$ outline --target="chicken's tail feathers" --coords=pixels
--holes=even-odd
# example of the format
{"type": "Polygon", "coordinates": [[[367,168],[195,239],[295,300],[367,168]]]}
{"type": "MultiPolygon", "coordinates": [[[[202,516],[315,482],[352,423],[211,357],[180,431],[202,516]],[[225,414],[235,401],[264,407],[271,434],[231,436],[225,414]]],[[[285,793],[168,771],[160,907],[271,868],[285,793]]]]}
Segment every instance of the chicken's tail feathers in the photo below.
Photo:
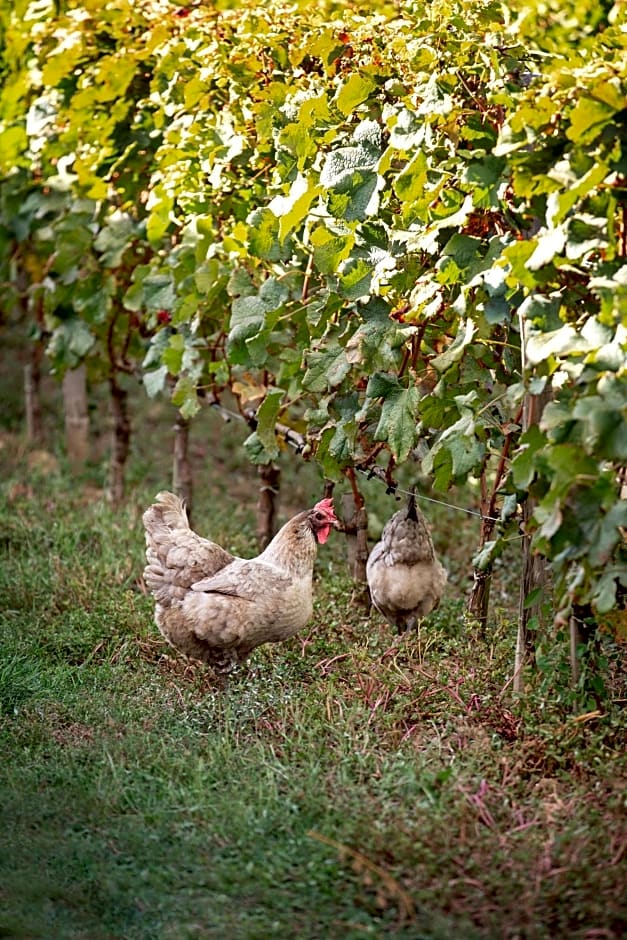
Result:
{"type": "Polygon", "coordinates": [[[407,503],[407,509],[406,518],[416,522],[418,521],[418,516],[416,500],[416,487],[414,484],[410,490],[407,503]]]}
{"type": "Polygon", "coordinates": [[[185,553],[184,546],[180,557],[175,557],[177,544],[181,537],[185,539],[185,532],[191,533],[183,500],[171,492],[164,491],[157,494],[155,501],[143,514],[143,521],[146,539],[146,554],[147,564],[144,570],[144,581],[148,590],[158,602],[167,607],[178,597],[185,593],[177,583],[175,564],[181,564],[185,553]]]}
{"type": "Polygon", "coordinates": [[[157,528],[164,526],[170,529],[190,529],[184,501],[176,495],[167,491],[163,491],[157,494],[155,502],[144,512],[143,521],[147,535],[152,534],[157,528]]]}
{"type": "Polygon", "coordinates": [[[168,491],[157,494],[156,500],[146,511],[143,517],[146,540],[146,566],[144,570],[144,581],[148,590],[163,607],[175,605],[182,601],[195,582],[212,576],[232,561],[234,556],[212,541],[201,537],[190,528],[183,500],[168,491]]]}

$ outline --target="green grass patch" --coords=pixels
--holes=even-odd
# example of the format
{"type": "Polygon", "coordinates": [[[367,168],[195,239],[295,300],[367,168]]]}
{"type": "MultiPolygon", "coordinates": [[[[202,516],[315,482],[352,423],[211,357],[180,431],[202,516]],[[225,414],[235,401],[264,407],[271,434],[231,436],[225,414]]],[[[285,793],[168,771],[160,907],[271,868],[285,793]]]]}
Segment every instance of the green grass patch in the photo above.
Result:
{"type": "MultiPolygon", "coordinates": [[[[62,474],[37,474],[17,447],[3,447],[0,513],[0,747],[4,756],[0,767],[0,936],[44,940],[162,940],[293,937],[321,940],[387,936],[401,940],[619,938],[624,920],[620,842],[624,765],[619,703],[581,716],[539,687],[519,704],[508,693],[515,626],[506,610],[498,613],[484,637],[464,617],[464,585],[454,580],[446,601],[416,636],[398,640],[377,614],[369,615],[353,602],[338,535],[319,555],[314,618],[304,634],[278,646],[261,648],[223,690],[202,665],[187,662],[164,643],[152,623],[152,603],[141,591],[143,552],[141,512],[163,480],[138,484],[124,509],[113,512],[89,485],[78,485],[62,474]]],[[[240,493],[238,507],[208,475],[199,487],[195,514],[198,528],[242,552],[254,553],[252,515],[254,491],[234,449],[220,451],[240,493]]],[[[314,494],[310,478],[288,483],[284,499],[296,509],[314,494]]],[[[461,555],[458,532],[452,558],[461,555]]]]}

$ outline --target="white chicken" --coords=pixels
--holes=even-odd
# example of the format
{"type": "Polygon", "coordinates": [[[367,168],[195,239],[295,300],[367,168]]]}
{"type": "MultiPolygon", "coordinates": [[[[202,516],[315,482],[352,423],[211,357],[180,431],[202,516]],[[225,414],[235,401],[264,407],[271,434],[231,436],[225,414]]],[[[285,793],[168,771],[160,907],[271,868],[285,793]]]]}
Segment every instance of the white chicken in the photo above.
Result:
{"type": "Polygon", "coordinates": [[[297,515],[285,524],[259,556],[248,560],[234,556],[215,543],[198,535],[190,528],[183,502],[172,493],[162,492],[144,515],[147,563],[144,573],[145,584],[156,601],[155,620],[164,637],[177,649],[212,666],[216,672],[226,672],[242,661],[259,645],[288,638],[304,627],[313,612],[312,579],[318,544],[325,542],[331,529],[337,522],[331,499],[323,499],[311,509],[297,515]]]}

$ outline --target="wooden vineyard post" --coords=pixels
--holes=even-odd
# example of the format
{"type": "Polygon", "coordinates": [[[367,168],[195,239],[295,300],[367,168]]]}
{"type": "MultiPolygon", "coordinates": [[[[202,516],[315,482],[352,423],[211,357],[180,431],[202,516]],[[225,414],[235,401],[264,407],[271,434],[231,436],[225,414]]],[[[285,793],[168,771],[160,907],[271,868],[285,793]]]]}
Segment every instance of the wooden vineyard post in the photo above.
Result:
{"type": "Polygon", "coordinates": [[[342,515],[343,519],[342,528],[347,538],[348,567],[355,584],[355,599],[366,608],[370,608],[370,598],[366,575],[366,566],[369,553],[367,540],[368,524],[367,512],[363,498],[357,489],[353,475],[351,480],[353,491],[342,496],[342,515]]]}
{"type": "MultiPolygon", "coordinates": [[[[492,564],[481,570],[475,567],[473,573],[473,588],[468,603],[468,611],[479,624],[482,632],[485,631],[488,618],[491,583],[492,579],[492,564]]],[[[483,547],[491,538],[496,524],[496,520],[487,515],[483,515],[481,524],[479,548],[483,547]]],[[[486,506],[486,513],[489,509],[489,505],[482,497],[482,509],[486,506]]],[[[484,478],[482,474],[482,484],[484,478]]]]}
{"type": "MultiPolygon", "coordinates": [[[[497,498],[502,482],[506,476],[512,441],[512,431],[508,431],[505,437],[498,464],[495,473],[490,495],[488,491],[485,466],[480,476],[481,495],[481,523],[479,549],[483,548],[492,538],[498,520],[497,515],[497,498]]],[[[490,594],[492,575],[492,563],[480,570],[475,565],[473,589],[468,604],[468,610],[479,623],[482,631],[486,628],[488,618],[490,594]]],[[[523,412],[521,407],[512,424],[517,425],[521,418],[523,412]]]]}
{"type": "MultiPolygon", "coordinates": [[[[522,569],[519,600],[519,613],[514,665],[513,692],[518,693],[524,692],[524,668],[533,662],[535,657],[535,641],[530,625],[532,618],[536,619],[539,615],[547,579],[547,565],[544,557],[531,553],[531,536],[526,527],[533,514],[534,502],[529,495],[522,505],[522,569]],[[527,599],[532,591],[537,592],[535,601],[529,605],[527,599]]],[[[527,394],[523,405],[522,424],[523,433],[538,422],[551,395],[547,390],[538,395],[527,394]]]]}
{"type": "Polygon", "coordinates": [[[86,368],[83,363],[75,369],[68,370],[64,376],[62,385],[63,393],[66,448],[69,461],[73,471],[80,470],[85,464],[89,456],[89,423],[87,393],[86,368]]]}
{"type": "Polygon", "coordinates": [[[113,440],[110,467],[109,498],[114,505],[119,505],[124,498],[125,480],[125,469],[130,447],[131,426],[128,411],[128,393],[117,381],[116,374],[112,373],[109,380],[111,410],[113,422],[113,440]]]}
{"type": "Polygon", "coordinates": [[[589,669],[595,670],[595,658],[589,659],[593,651],[599,654],[600,648],[599,640],[595,641],[597,626],[593,610],[590,604],[573,604],[569,620],[569,640],[570,652],[571,680],[573,687],[577,687],[581,676],[581,662],[578,654],[581,644],[585,645],[584,654],[589,669]]]}
{"type": "Polygon", "coordinates": [[[174,427],[173,462],[173,491],[185,501],[188,517],[191,521],[193,490],[193,478],[189,456],[189,432],[190,422],[182,416],[179,411],[174,427]]]}
{"type": "MultiPolygon", "coordinates": [[[[24,366],[24,387],[26,430],[28,442],[32,444],[41,444],[43,440],[43,425],[41,399],[41,364],[44,353],[43,345],[40,339],[34,339],[30,347],[29,356],[30,361],[24,366]]],[[[42,327],[44,319],[43,302],[40,297],[36,304],[35,314],[38,327],[42,327]]],[[[18,272],[18,282],[21,289],[25,293],[27,289],[27,280],[25,272],[19,267],[18,272]]]]}
{"type": "Polygon", "coordinates": [[[24,386],[26,433],[28,442],[32,444],[41,443],[43,430],[41,400],[40,394],[41,376],[38,352],[39,347],[35,346],[29,363],[24,366],[24,386]]]}
{"type": "Polygon", "coordinates": [[[259,495],[257,505],[257,538],[259,546],[263,551],[275,534],[276,523],[275,525],[280,478],[280,468],[271,463],[260,465],[258,471],[260,482],[259,495]]]}

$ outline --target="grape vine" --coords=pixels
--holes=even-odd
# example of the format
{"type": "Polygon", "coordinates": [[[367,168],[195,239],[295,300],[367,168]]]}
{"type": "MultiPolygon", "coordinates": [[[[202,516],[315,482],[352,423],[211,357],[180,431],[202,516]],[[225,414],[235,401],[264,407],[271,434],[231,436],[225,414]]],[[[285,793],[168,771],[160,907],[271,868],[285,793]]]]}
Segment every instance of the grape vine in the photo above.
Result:
{"type": "Polygon", "coordinates": [[[366,16],[341,3],[323,2],[305,17],[295,4],[194,5],[165,0],[57,2],[1,3],[3,44],[0,104],[0,267],[8,311],[25,311],[57,374],[84,361],[93,380],[106,380],[120,402],[120,376],[137,376],[149,396],[168,395],[185,421],[228,389],[256,422],[244,445],[252,462],[266,465],[278,454],[276,423],[304,437],[304,452],[334,481],[355,469],[383,468],[391,481],[396,468],[412,458],[440,492],[472,475],[481,481],[481,512],[488,517],[475,570],[488,570],[528,498],[535,507],[526,524],[533,545],[553,566],[558,612],[589,603],[601,615],[622,602],[627,583],[623,542],[627,513],[620,492],[627,457],[625,355],[627,344],[627,131],[627,36],[621,5],[508,3],[441,0],[428,5],[380,3],[366,16]],[[528,397],[543,395],[547,402],[538,420],[526,427],[521,418],[528,397]]]}

